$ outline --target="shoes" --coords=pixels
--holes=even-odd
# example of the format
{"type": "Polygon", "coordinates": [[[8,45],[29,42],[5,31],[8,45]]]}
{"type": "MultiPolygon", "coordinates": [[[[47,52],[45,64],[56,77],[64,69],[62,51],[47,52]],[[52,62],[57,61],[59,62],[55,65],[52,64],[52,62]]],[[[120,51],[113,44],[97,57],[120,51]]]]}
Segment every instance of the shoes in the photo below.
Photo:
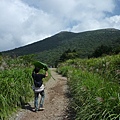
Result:
{"type": "Polygon", "coordinates": [[[41,107],[37,110],[42,111],[46,108],[41,107]]]}
{"type": "Polygon", "coordinates": [[[42,104],[40,104],[39,109],[39,111],[43,111],[45,109],[42,104]]]}
{"type": "Polygon", "coordinates": [[[37,112],[38,110],[39,109],[35,108],[34,112],[37,112]]]}
{"type": "Polygon", "coordinates": [[[35,109],[34,112],[42,111],[46,108],[40,107],[39,109],[35,109]]]}

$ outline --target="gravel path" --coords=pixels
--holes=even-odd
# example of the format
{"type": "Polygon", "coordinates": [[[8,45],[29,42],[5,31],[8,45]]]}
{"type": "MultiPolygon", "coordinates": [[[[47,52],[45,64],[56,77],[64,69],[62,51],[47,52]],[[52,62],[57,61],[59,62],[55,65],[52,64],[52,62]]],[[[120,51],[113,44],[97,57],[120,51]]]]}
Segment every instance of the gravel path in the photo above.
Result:
{"type": "Polygon", "coordinates": [[[54,68],[51,68],[51,72],[52,76],[56,79],[50,78],[50,79],[45,85],[45,101],[44,105],[45,109],[44,111],[33,112],[33,107],[34,107],[33,103],[34,103],[33,101],[26,105],[24,109],[23,109],[15,116],[14,120],[68,120],[68,117],[66,112],[69,101],[69,99],[67,97],[67,91],[68,93],[67,88],[68,88],[67,83],[67,78],[63,77],[60,75],[56,73],[54,68]]]}

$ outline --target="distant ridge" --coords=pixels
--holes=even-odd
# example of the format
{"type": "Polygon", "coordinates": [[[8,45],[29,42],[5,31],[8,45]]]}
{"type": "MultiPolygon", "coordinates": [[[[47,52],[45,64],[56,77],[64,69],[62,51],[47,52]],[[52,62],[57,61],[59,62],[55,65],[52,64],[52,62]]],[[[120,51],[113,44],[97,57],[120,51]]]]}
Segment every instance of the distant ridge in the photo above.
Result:
{"type": "Polygon", "coordinates": [[[120,41],[120,30],[112,28],[107,28],[105,29],[100,29],[91,31],[87,31],[78,33],[69,32],[65,31],[61,31],[61,32],[56,34],[52,36],[39,41],[33,43],[28,45],[13,49],[13,50],[6,51],[2,52],[3,54],[8,55],[13,55],[13,54],[18,56],[23,55],[34,54],[38,55],[38,58],[43,61],[49,64],[54,63],[55,63],[55,61],[59,59],[60,55],[66,50],[69,49],[73,50],[75,49],[78,53],[80,58],[85,58],[90,54],[99,46],[103,44],[104,45],[110,46],[114,46],[119,43],[117,42],[120,41]]]}

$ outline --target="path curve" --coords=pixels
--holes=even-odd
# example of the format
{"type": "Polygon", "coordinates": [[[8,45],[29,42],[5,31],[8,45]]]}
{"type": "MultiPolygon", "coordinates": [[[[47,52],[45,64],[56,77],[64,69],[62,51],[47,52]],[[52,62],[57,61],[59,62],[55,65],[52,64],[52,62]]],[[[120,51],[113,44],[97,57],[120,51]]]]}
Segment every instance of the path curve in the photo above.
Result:
{"type": "Polygon", "coordinates": [[[54,71],[57,69],[54,68],[49,69],[51,70],[51,74],[55,79],[55,80],[51,77],[49,81],[45,84],[45,105],[44,103],[45,110],[43,111],[33,112],[33,106],[34,108],[33,101],[29,103],[29,104],[25,106],[25,109],[22,109],[19,113],[15,119],[16,120],[67,120],[68,115],[67,117],[66,112],[69,101],[69,99],[67,97],[68,88],[67,83],[67,78],[65,77],[63,77],[54,71]]]}

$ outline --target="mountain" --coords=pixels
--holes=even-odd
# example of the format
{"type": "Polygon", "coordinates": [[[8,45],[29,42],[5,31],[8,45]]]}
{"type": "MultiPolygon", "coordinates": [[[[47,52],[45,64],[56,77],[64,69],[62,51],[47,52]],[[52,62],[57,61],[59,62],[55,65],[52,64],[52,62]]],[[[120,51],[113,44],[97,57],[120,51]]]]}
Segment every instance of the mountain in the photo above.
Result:
{"type": "Polygon", "coordinates": [[[112,29],[108,28],[110,29],[102,29],[91,31],[82,32],[78,33],[68,32],[67,31],[61,32],[52,36],[37,42],[11,50],[2,52],[3,54],[8,55],[13,55],[13,54],[18,56],[32,54],[36,54],[38,59],[50,65],[54,65],[56,60],[58,60],[61,55],[64,51],[69,49],[74,50],[76,50],[80,58],[85,58],[93,52],[97,47],[101,45],[114,46],[118,45],[118,42],[120,45],[120,30],[116,29],[112,29]]]}

